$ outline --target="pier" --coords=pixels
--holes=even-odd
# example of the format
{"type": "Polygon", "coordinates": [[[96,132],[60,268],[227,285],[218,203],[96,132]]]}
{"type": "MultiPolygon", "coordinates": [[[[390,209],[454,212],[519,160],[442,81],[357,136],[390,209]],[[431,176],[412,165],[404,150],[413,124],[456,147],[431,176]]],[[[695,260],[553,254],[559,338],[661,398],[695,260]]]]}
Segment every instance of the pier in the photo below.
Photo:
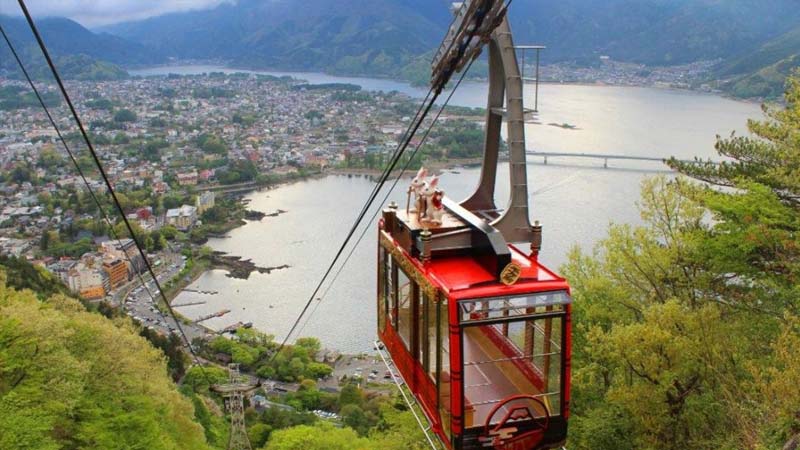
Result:
{"type": "Polygon", "coordinates": [[[220,317],[221,317],[230,312],[232,311],[228,309],[224,309],[215,313],[199,317],[198,319],[194,320],[195,323],[199,323],[213,318],[220,317]]]}
{"type": "Polygon", "coordinates": [[[218,291],[205,291],[190,289],[187,288],[187,289],[182,290],[185,292],[197,293],[201,294],[210,295],[214,295],[218,294],[218,291]]]}
{"type": "Polygon", "coordinates": [[[178,304],[174,304],[170,305],[174,308],[177,307],[183,307],[190,306],[201,305],[207,303],[204,301],[197,301],[195,302],[191,302],[178,304]]]}

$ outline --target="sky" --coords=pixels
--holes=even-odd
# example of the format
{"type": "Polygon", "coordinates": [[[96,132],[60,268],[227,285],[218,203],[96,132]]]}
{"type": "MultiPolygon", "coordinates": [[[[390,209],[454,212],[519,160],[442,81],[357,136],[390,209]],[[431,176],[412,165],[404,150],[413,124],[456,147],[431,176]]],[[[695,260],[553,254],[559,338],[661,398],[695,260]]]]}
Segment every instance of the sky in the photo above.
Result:
{"type": "MultiPolygon", "coordinates": [[[[132,20],[138,20],[173,12],[212,8],[222,3],[230,2],[234,0],[24,0],[34,18],[50,16],[67,17],[76,21],[87,27],[94,27],[132,20]]],[[[17,0],[0,0],[0,14],[15,15],[21,15],[17,0]]]]}

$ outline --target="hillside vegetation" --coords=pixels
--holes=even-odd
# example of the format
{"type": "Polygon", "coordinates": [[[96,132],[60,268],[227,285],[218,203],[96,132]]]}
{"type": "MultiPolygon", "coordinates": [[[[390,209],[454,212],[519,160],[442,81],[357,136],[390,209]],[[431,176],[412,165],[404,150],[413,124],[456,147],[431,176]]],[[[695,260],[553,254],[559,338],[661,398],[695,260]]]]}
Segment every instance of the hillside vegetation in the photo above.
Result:
{"type": "Polygon", "coordinates": [[[779,99],[784,89],[787,79],[791,72],[800,66],[800,52],[768,66],[759,69],[753,73],[744,75],[735,78],[726,85],[726,90],[736,97],[743,98],[752,98],[779,99]]]}
{"type": "Polygon", "coordinates": [[[179,393],[167,375],[164,356],[136,334],[128,320],[111,321],[98,314],[87,312],[78,301],[59,294],[40,301],[33,291],[9,288],[6,272],[0,273],[0,449],[122,449],[137,448],[160,449],[207,449],[202,427],[193,421],[194,409],[191,403],[179,393]]]}
{"type": "Polygon", "coordinates": [[[781,97],[784,91],[786,79],[794,69],[800,67],[800,25],[786,33],[758,47],[755,51],[751,51],[729,61],[722,63],[715,73],[717,77],[728,80],[724,87],[736,97],[746,98],[757,97],[774,99],[781,97]]]}
{"type": "MultiPolygon", "coordinates": [[[[37,25],[61,75],[69,79],[94,80],[112,80],[125,78],[129,74],[119,66],[129,66],[145,64],[154,64],[162,61],[155,51],[112,35],[93,33],[72,20],[61,18],[37,18],[37,25]]],[[[28,26],[24,19],[0,14],[0,23],[32,76],[41,79],[52,79],[51,74],[28,26]]],[[[4,71],[14,78],[22,78],[22,74],[18,69],[16,61],[4,41],[0,41],[0,75],[4,71]]]]}
{"type": "Polygon", "coordinates": [[[589,450],[792,449],[800,443],[800,265],[800,79],[793,78],[786,95],[787,109],[770,109],[768,121],[749,123],[753,137],[731,137],[717,141],[717,151],[732,161],[724,164],[671,161],[672,166],[687,176],[707,183],[702,185],[684,177],[671,181],[663,177],[644,182],[640,207],[644,226],[613,225],[608,236],[590,253],[574,250],[564,272],[572,284],[575,300],[573,413],[568,448],[589,450]]]}
{"type": "MultiPolygon", "coordinates": [[[[229,417],[224,413],[222,397],[211,390],[211,385],[228,382],[228,370],[214,366],[184,368],[188,358],[183,352],[181,342],[176,336],[165,337],[139,326],[106,305],[85,306],[68,294],[64,285],[48,273],[21,259],[2,257],[0,261],[0,446],[3,450],[30,449],[225,449],[229,435],[229,417]],[[181,381],[178,387],[169,376],[181,381]]],[[[313,450],[350,449],[398,450],[425,449],[425,440],[412,415],[390,386],[363,391],[355,380],[347,380],[337,394],[318,389],[315,379],[331,374],[330,366],[316,363],[308,357],[319,352],[320,344],[316,338],[300,338],[272,362],[268,362],[276,346],[271,336],[243,328],[235,340],[219,337],[206,346],[198,343],[201,352],[228,353],[248,371],[259,367],[259,375],[301,383],[298,392],[280,395],[262,393],[283,406],[257,410],[245,401],[247,429],[253,448],[313,450]],[[334,422],[320,418],[311,412],[318,409],[340,414],[334,422]]]]}

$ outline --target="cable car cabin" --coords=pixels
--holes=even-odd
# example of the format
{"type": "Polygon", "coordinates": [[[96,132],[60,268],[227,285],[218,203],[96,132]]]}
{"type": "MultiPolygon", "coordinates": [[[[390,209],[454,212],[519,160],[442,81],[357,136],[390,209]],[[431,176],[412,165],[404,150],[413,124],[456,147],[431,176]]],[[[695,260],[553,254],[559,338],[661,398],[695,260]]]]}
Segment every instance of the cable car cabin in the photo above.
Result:
{"type": "Polygon", "coordinates": [[[489,78],[483,158],[479,185],[472,195],[460,203],[452,202],[439,188],[436,176],[427,182],[422,168],[409,186],[407,205],[402,210],[394,203],[384,210],[379,229],[378,264],[378,335],[444,446],[452,450],[492,449],[501,450],[535,450],[561,447],[566,442],[570,383],[570,294],[568,283],[538,262],[542,227],[529,221],[525,129],[524,86],[516,51],[515,47],[505,8],[508,3],[498,0],[467,0],[453,4],[454,20],[432,64],[431,88],[441,90],[450,75],[480,54],[484,46],[488,49],[489,78]],[[510,198],[504,210],[495,205],[495,186],[504,121],[507,135],[510,198]],[[510,243],[530,242],[530,254],[510,243]]]}
{"type": "MultiPolygon", "coordinates": [[[[400,210],[393,204],[384,210],[379,232],[378,277],[378,335],[431,424],[432,429],[448,449],[546,449],[560,447],[565,444],[569,409],[570,347],[570,296],[567,282],[537,262],[538,244],[533,243],[534,253],[529,255],[504,241],[497,230],[471,212],[445,198],[441,223],[431,224],[413,210],[400,210]]],[[[534,236],[540,236],[541,227],[534,226],[534,236]]]]}

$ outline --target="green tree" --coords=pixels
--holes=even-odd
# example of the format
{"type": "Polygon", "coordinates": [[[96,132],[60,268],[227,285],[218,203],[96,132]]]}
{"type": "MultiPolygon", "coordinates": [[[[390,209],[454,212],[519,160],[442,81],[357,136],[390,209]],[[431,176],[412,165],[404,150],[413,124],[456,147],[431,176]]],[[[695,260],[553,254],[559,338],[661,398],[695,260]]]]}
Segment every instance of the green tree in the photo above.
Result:
{"type": "Polygon", "coordinates": [[[571,426],[570,446],[581,449],[649,448],[654,449],[705,449],[735,447],[738,436],[728,431],[736,427],[738,418],[730,413],[737,405],[737,396],[747,390],[739,365],[743,355],[763,355],[776,329],[775,318],[765,315],[756,323],[748,311],[731,307],[729,301],[719,295],[719,279],[703,259],[705,225],[702,219],[704,210],[690,198],[697,191],[691,186],[657,178],[644,182],[641,205],[644,226],[612,225],[608,236],[590,257],[574,251],[564,271],[573,286],[575,309],[573,401],[576,416],[571,426]]]}
{"type": "Polygon", "coordinates": [[[119,109],[114,115],[113,120],[118,123],[135,122],[137,119],[137,115],[132,111],[128,109],[119,109]]]}
{"type": "Polygon", "coordinates": [[[354,430],[347,428],[337,428],[326,422],[321,422],[313,426],[304,425],[272,432],[265,450],[363,450],[376,448],[368,439],[360,437],[354,430]]]}
{"type": "Polygon", "coordinates": [[[380,419],[376,426],[370,430],[370,438],[375,444],[375,448],[382,450],[425,450],[430,448],[425,436],[415,419],[401,399],[396,397],[380,405],[380,419]]]}
{"type": "Polygon", "coordinates": [[[197,142],[200,148],[206,153],[223,155],[227,155],[228,149],[224,142],[218,137],[206,134],[202,134],[198,139],[197,142]]]}
{"type": "Polygon", "coordinates": [[[346,384],[342,389],[340,393],[339,402],[341,408],[347,405],[353,405],[360,406],[363,404],[364,398],[363,393],[359,387],[353,384],[346,384]]]}
{"type": "Polygon", "coordinates": [[[272,431],[272,426],[262,423],[256,423],[248,427],[248,435],[252,448],[260,448],[265,445],[272,431]]]}
{"type": "Polygon", "coordinates": [[[40,247],[43,252],[45,252],[48,250],[50,243],[51,235],[49,231],[44,231],[40,239],[40,247]]]}
{"type": "Polygon", "coordinates": [[[800,71],[797,75],[787,81],[786,108],[764,108],[767,116],[765,121],[749,120],[748,127],[753,136],[718,139],[716,147],[719,154],[731,160],[720,163],[670,161],[670,165],[685,174],[716,186],[737,189],[733,192],[708,188],[695,197],[701,204],[710,210],[719,224],[709,230],[709,246],[707,256],[718,273],[734,273],[742,278],[740,283],[727,283],[727,295],[752,305],[762,299],[769,298],[766,308],[770,308],[775,315],[782,315],[782,308],[790,306],[795,314],[800,313],[800,248],[798,237],[800,233],[800,71]]]}
{"type": "Polygon", "coordinates": [[[368,433],[371,423],[363,409],[356,405],[352,404],[348,404],[341,408],[339,413],[344,424],[357,431],[359,435],[364,436],[368,433]]]}
{"type": "Polygon", "coordinates": [[[163,355],[135,333],[129,322],[113,322],[100,315],[87,312],[76,300],[57,295],[43,303],[30,292],[18,292],[6,287],[4,274],[0,277],[0,448],[19,448],[22,442],[26,448],[47,449],[67,448],[112,449],[143,447],[155,449],[202,449],[207,447],[201,426],[193,421],[193,405],[179,394],[167,376],[163,355]]]}
{"type": "Polygon", "coordinates": [[[572,284],[574,296],[573,417],[570,426],[570,449],[655,449],[782,448],[788,440],[800,441],[800,402],[795,391],[800,379],[800,331],[797,313],[800,305],[800,80],[789,80],[786,109],[767,109],[767,121],[748,123],[753,137],[718,138],[717,150],[731,161],[722,164],[669,162],[674,168],[710,184],[694,184],[681,177],[671,183],[660,177],[644,183],[640,205],[643,226],[611,226],[608,237],[589,255],[574,251],[563,271],[572,284]]]}
{"type": "Polygon", "coordinates": [[[205,367],[193,366],[187,370],[184,378],[182,384],[191,388],[193,392],[203,393],[207,393],[210,387],[215,384],[226,383],[229,378],[228,371],[214,366],[205,367]]]}

